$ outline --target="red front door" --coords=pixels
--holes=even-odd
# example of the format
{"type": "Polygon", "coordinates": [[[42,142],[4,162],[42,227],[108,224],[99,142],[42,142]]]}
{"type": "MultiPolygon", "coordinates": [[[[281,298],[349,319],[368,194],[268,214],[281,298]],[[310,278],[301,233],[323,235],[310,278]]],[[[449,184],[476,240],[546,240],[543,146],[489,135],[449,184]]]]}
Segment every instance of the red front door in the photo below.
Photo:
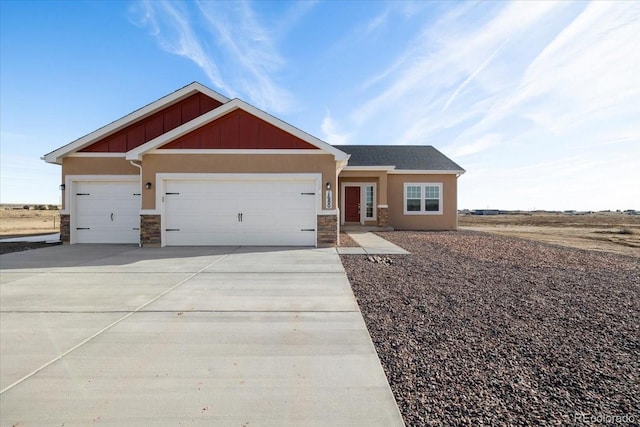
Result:
{"type": "Polygon", "coordinates": [[[345,222],[360,222],[360,187],[345,187],[345,222]]]}

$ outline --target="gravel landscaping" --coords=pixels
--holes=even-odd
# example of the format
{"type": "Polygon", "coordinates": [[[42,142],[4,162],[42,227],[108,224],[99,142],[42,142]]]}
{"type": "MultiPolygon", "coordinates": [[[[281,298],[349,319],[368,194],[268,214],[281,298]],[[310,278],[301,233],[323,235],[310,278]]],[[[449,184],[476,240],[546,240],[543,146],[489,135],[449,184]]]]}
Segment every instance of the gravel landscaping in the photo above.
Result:
{"type": "Polygon", "coordinates": [[[639,425],[640,417],[640,264],[637,258],[549,245],[525,240],[469,231],[453,232],[392,232],[379,235],[413,253],[405,256],[385,256],[385,262],[373,262],[363,255],[341,255],[342,261],[407,426],[438,425],[639,425]]]}
{"type": "Polygon", "coordinates": [[[25,251],[35,249],[63,244],[60,242],[53,243],[37,242],[0,242],[0,254],[4,254],[8,253],[25,251]]]}

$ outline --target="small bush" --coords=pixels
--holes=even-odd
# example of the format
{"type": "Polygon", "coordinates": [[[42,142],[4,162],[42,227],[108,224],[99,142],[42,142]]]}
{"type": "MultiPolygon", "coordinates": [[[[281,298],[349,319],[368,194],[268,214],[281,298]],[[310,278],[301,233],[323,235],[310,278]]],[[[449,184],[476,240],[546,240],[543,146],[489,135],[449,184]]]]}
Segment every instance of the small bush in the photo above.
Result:
{"type": "Polygon", "coordinates": [[[57,205],[48,205],[48,209],[51,210],[57,210],[59,209],[57,205]]]}

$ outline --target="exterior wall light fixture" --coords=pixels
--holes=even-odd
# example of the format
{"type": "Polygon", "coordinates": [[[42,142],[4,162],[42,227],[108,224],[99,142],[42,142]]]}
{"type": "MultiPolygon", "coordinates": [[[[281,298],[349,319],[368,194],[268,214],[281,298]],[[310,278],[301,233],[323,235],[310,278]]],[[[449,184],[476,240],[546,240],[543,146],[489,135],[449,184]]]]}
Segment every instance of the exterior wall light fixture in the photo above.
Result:
{"type": "Polygon", "coordinates": [[[151,182],[147,182],[145,185],[146,190],[147,189],[151,189],[152,188],[152,184],[151,182]]]}
{"type": "Polygon", "coordinates": [[[65,184],[61,184],[59,187],[60,190],[63,191],[65,190],[66,186],[65,184]]]}

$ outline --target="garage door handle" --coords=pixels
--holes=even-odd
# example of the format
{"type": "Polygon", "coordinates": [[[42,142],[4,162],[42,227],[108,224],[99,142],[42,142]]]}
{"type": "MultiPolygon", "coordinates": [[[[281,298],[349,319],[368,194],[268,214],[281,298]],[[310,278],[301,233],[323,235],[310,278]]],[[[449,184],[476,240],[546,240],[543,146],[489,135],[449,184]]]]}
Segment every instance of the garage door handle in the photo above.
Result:
{"type": "Polygon", "coordinates": [[[91,228],[78,228],[80,227],[76,228],[78,230],[88,230],[91,228]]]}
{"type": "Polygon", "coordinates": [[[238,213],[238,221],[241,222],[243,221],[243,215],[242,213],[238,213]]]}
{"type": "Polygon", "coordinates": [[[302,192],[301,195],[315,195],[315,193],[311,192],[302,192]]]}
{"type": "Polygon", "coordinates": [[[180,229],[165,229],[165,231],[180,231],[180,229]]]}
{"type": "Polygon", "coordinates": [[[113,219],[114,215],[115,214],[111,213],[110,218],[113,223],[113,219]]]}
{"type": "Polygon", "coordinates": [[[315,231],[315,229],[301,229],[301,231],[315,231]]]}

